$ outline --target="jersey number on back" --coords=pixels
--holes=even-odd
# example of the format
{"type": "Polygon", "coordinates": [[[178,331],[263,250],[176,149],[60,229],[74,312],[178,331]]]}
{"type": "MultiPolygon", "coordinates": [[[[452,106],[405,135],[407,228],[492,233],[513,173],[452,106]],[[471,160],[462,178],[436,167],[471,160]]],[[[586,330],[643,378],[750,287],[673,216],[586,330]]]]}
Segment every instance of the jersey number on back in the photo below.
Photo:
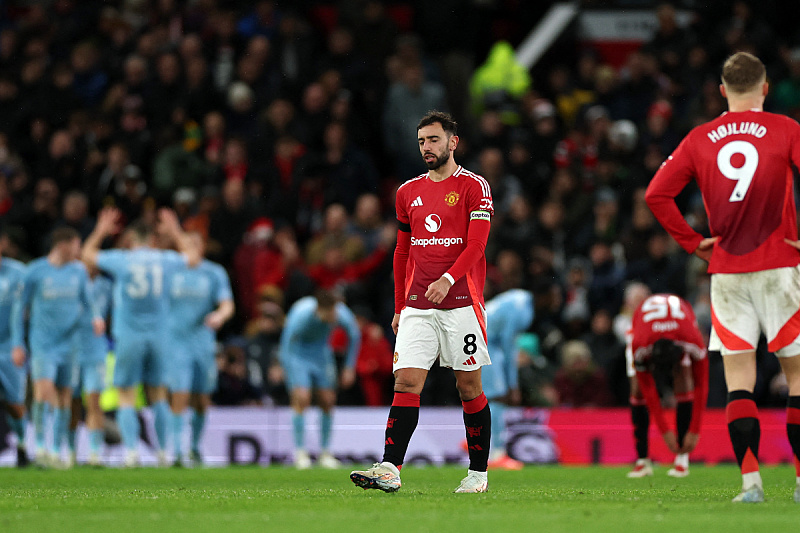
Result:
{"type": "Polygon", "coordinates": [[[730,202],[739,202],[743,200],[749,188],[757,168],[759,160],[759,155],[757,150],[754,145],[749,142],[740,140],[736,140],[728,143],[719,150],[717,157],[717,163],[719,170],[724,177],[738,182],[733,190],[729,199],[730,202]],[[738,167],[733,165],[733,157],[738,154],[744,157],[744,162],[738,167]]]}
{"type": "Polygon", "coordinates": [[[661,320],[669,316],[674,319],[681,319],[685,318],[685,314],[681,308],[681,300],[675,295],[667,296],[656,295],[648,298],[642,306],[643,320],[646,323],[655,320],[661,320]]]}
{"type": "Polygon", "coordinates": [[[126,290],[129,297],[135,299],[143,298],[151,294],[159,297],[162,291],[163,270],[161,265],[155,264],[148,265],[140,264],[132,264],[130,267],[131,278],[126,286],[126,290]]]}

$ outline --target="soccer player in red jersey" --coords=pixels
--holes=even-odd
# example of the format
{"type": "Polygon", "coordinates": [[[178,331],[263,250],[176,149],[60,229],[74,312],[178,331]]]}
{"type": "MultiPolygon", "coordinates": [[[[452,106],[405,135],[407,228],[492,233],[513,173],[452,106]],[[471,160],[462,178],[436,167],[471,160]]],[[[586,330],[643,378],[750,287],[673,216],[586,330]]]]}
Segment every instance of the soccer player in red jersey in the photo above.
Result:
{"type": "Polygon", "coordinates": [[[383,460],[368,470],[351,472],[351,479],[358,486],[392,492],[400,488],[399,470],[419,417],[420,395],[429,370],[435,361],[454,370],[457,388],[463,405],[470,464],[468,472],[455,493],[486,492],[491,418],[487,399],[482,391],[481,366],[490,364],[486,340],[486,328],[483,295],[486,271],[485,250],[493,209],[490,187],[484,178],[465,169],[455,162],[453,154],[458,144],[456,124],[448,114],[432,111],[424,116],[418,126],[419,149],[429,171],[400,185],[396,197],[396,210],[399,227],[394,259],[395,309],[392,327],[397,336],[394,357],[395,393],[387,424],[383,460]]]}
{"type": "Polygon", "coordinates": [[[684,477],[688,475],[689,453],[694,450],[698,441],[702,417],[708,394],[708,360],[704,344],[693,310],[688,302],[673,294],[657,294],[648,297],[635,311],[629,336],[628,352],[638,385],[636,394],[632,394],[631,401],[632,406],[642,406],[644,416],[634,418],[634,435],[638,458],[633,471],[627,476],[636,478],[653,475],[652,463],[648,457],[648,428],[651,415],[670,451],[676,454],[673,467],[667,472],[670,477],[684,477]],[[657,383],[667,383],[671,377],[676,401],[676,431],[669,428],[662,407],[657,383]]]}
{"type": "Polygon", "coordinates": [[[730,110],[717,118],[692,130],[656,173],[646,192],[646,201],[658,220],[686,251],[708,261],[711,276],[712,328],[708,349],[722,352],[728,392],[727,419],[732,445],[743,476],[743,489],[734,502],[763,502],[763,488],[758,461],[760,431],[757,408],[753,396],[756,373],[755,349],[762,331],[767,339],[769,350],[775,353],[788,380],[787,433],[795,458],[797,479],[794,500],[800,502],[800,318],[800,259],[792,167],[800,167],[800,125],[790,118],[762,111],[768,89],[765,68],[759,59],[748,53],[738,52],[727,59],[723,65],[721,90],[730,110]],[[712,237],[705,238],[691,228],[681,215],[674,199],[692,179],[696,180],[705,205],[712,237]]]}

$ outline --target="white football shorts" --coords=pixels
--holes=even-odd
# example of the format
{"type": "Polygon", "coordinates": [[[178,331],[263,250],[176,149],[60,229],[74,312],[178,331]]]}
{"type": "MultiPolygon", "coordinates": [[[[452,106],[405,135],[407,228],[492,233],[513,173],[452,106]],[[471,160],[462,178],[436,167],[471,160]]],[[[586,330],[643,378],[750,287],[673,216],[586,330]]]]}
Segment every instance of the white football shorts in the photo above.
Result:
{"type": "Polygon", "coordinates": [[[711,275],[712,328],[709,341],[709,350],[719,350],[723,356],[755,350],[762,332],[768,340],[768,349],[779,357],[788,357],[800,354],[800,273],[800,267],[786,267],[755,272],[730,274],[716,273],[711,275]]]}
{"type": "Polygon", "coordinates": [[[394,355],[393,371],[404,368],[419,368],[429,370],[438,357],[440,366],[452,368],[456,370],[472,371],[491,364],[486,341],[486,312],[480,305],[449,309],[419,309],[407,307],[401,311],[394,355]]]}

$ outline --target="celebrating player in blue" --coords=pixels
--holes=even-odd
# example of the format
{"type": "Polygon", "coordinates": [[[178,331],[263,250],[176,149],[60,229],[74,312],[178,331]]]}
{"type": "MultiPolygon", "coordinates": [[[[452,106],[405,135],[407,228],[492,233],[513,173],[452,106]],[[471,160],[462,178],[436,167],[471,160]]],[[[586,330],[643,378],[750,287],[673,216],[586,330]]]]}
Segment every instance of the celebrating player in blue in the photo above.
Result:
{"type": "Polygon", "coordinates": [[[311,402],[312,387],[317,390],[321,411],[319,465],[325,468],[336,468],[340,466],[338,460],[330,453],[329,448],[332,426],[332,411],[336,398],[336,365],[332,349],[329,344],[330,333],[339,325],[346,330],[349,343],[341,383],[346,389],[356,381],[354,367],[360,345],[360,332],[353,312],[332,293],[326,290],[319,290],[315,295],[301,298],[289,310],[280,343],[280,357],[284,370],[293,413],[292,419],[295,447],[295,465],[299,470],[311,467],[311,460],[306,450],[304,440],[305,427],[304,412],[311,402]]]}
{"type": "Polygon", "coordinates": [[[125,466],[138,466],[139,426],[135,410],[136,391],[140,384],[145,384],[154,414],[158,448],[157,453],[159,466],[168,465],[165,451],[169,424],[165,369],[168,345],[169,301],[165,282],[173,273],[199,261],[197,251],[192,248],[173,211],[163,209],[159,211],[160,231],[175,242],[182,253],[154,248],[155,230],[142,221],[135,222],[129,228],[131,250],[98,250],[103,240],[117,232],[119,213],[116,209],[106,208],[100,212],[96,226],[84,244],[82,258],[89,267],[98,267],[113,278],[113,318],[112,333],[115,343],[116,360],[113,384],[119,389],[120,405],[117,415],[123,442],[126,449],[125,466]]]}
{"type": "MultiPolygon", "coordinates": [[[[93,331],[90,316],[84,313],[79,324],[75,339],[75,348],[79,370],[79,379],[73,393],[72,418],[68,435],[68,445],[70,452],[70,464],[76,464],[76,430],[85,397],[86,425],[89,435],[89,451],[87,464],[94,466],[101,466],[101,451],[103,440],[104,414],[100,405],[100,395],[104,387],[106,368],[106,359],[109,349],[108,337],[104,334],[98,335],[93,331]]],[[[109,316],[112,296],[112,281],[94,269],[90,274],[89,293],[98,314],[105,319],[109,316]]]]}
{"type": "Polygon", "coordinates": [[[3,250],[0,244],[0,393],[4,400],[7,413],[7,421],[17,439],[17,467],[23,467],[29,464],[25,441],[25,403],[27,372],[23,362],[16,364],[12,361],[11,352],[11,318],[13,302],[20,292],[25,271],[25,265],[17,260],[2,256],[3,250]]]}
{"type": "MultiPolygon", "coordinates": [[[[169,331],[172,348],[168,384],[171,393],[172,427],[175,467],[182,464],[182,439],[184,424],[184,413],[191,403],[192,408],[190,458],[194,465],[201,465],[200,441],[204,429],[206,413],[211,401],[211,393],[215,390],[217,381],[217,369],[215,357],[215,333],[234,313],[234,302],[228,274],[222,266],[207,260],[202,260],[198,265],[177,271],[169,278],[169,296],[170,306],[169,331]]],[[[189,236],[191,245],[203,256],[205,250],[202,236],[192,232],[189,236]]]]}
{"type": "Polygon", "coordinates": [[[25,319],[28,315],[27,338],[31,356],[31,372],[33,383],[33,402],[32,415],[36,436],[36,463],[42,466],[62,466],[59,456],[60,446],[66,435],[70,412],[73,385],[76,378],[76,363],[74,355],[74,336],[83,312],[91,311],[94,333],[103,334],[106,325],[94,308],[88,289],[89,280],[86,269],[77,259],[80,252],[80,236],[74,229],[66,227],[54,230],[51,236],[51,249],[48,255],[33,261],[27,266],[20,296],[14,304],[12,315],[12,356],[15,364],[22,365],[26,357],[25,319]],[[52,426],[51,443],[46,443],[46,430],[52,426]],[[54,420],[49,422],[52,410],[56,410],[54,420]]]}
{"type": "Polygon", "coordinates": [[[492,417],[492,434],[494,441],[488,464],[490,468],[517,470],[523,467],[522,463],[508,456],[506,448],[504,425],[505,403],[510,400],[509,395],[519,396],[516,341],[516,337],[530,327],[534,317],[532,293],[521,289],[511,289],[496,296],[486,304],[487,322],[487,334],[489,351],[492,357],[492,365],[483,366],[482,377],[484,393],[488,399],[492,417]]]}

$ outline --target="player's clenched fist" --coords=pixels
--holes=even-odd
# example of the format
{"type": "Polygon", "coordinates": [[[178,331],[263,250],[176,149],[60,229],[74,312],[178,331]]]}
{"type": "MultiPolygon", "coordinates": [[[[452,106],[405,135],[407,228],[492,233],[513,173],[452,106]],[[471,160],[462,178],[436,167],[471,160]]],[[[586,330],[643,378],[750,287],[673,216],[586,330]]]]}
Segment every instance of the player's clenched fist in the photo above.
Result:
{"type": "Polygon", "coordinates": [[[450,282],[446,278],[442,277],[430,284],[425,294],[425,296],[428,300],[437,305],[441,303],[447,295],[451,286],[450,282]]]}

